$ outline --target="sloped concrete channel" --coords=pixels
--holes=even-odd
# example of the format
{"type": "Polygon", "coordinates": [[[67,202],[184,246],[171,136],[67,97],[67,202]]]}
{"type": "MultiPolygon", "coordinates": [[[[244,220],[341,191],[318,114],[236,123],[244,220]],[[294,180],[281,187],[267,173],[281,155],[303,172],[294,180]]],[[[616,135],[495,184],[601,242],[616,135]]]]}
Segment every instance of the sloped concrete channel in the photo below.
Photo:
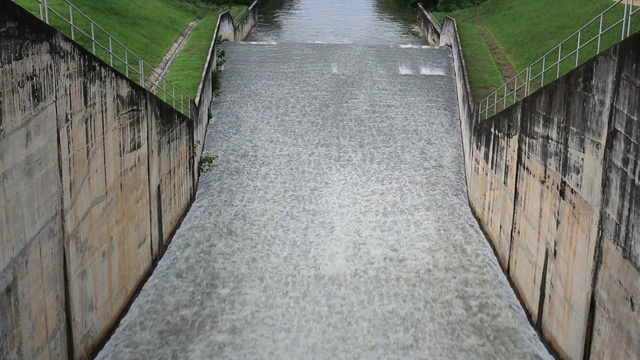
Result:
{"type": "Polygon", "coordinates": [[[202,176],[195,203],[163,258],[98,359],[364,358],[540,359],[551,358],[533,330],[470,211],[465,192],[459,125],[450,49],[401,45],[280,43],[275,37],[261,38],[259,31],[253,38],[261,43],[227,44],[221,94],[215,105],[215,118],[209,129],[205,153],[219,155],[215,168],[202,176]]]}

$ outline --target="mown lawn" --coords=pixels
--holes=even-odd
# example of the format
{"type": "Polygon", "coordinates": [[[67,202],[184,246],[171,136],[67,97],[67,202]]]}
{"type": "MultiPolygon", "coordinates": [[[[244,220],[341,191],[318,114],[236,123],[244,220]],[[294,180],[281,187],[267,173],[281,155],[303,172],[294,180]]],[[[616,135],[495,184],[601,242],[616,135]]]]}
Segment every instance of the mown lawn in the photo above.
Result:
{"type": "MultiPolygon", "coordinates": [[[[505,56],[517,72],[522,71],[612,4],[611,0],[489,0],[478,6],[445,14],[439,13],[433,14],[441,21],[447,14],[456,19],[458,24],[474,100],[478,101],[503,83],[495,58],[482,38],[479,26],[483,26],[488,29],[505,56]]],[[[605,49],[620,40],[621,24],[610,35],[606,36],[601,45],[601,49],[605,49]]],[[[594,42],[581,51],[579,62],[584,62],[596,53],[597,43],[594,42]]],[[[582,34],[582,42],[597,33],[599,25],[597,21],[582,34]]],[[[622,17],[623,7],[620,6],[605,18],[605,23],[622,17]]],[[[564,60],[561,70],[561,75],[575,65],[575,55],[564,60]]],[[[577,36],[562,50],[561,57],[568,56],[570,47],[574,49],[577,43],[577,36]]],[[[555,78],[557,68],[546,71],[547,79],[555,78]]],[[[633,22],[635,31],[640,28],[640,15],[633,22]]],[[[557,53],[546,58],[547,65],[557,59],[557,53]]]]}
{"type": "MultiPolygon", "coordinates": [[[[211,25],[209,35],[203,34],[198,38],[207,43],[203,45],[208,50],[217,17],[228,6],[208,5],[204,2],[172,0],[147,0],[143,1],[121,0],[72,0],[73,4],[111,34],[116,39],[121,41],[122,45],[112,40],[109,46],[109,35],[94,25],[93,33],[89,22],[75,12],[74,22],[81,30],[75,30],[75,40],[90,51],[94,51],[91,39],[92,35],[101,45],[95,46],[95,54],[107,63],[111,63],[119,72],[128,73],[135,81],[139,76],[139,62],[132,52],[138,55],[145,63],[145,79],[149,76],[184,30],[189,22],[195,19],[203,19],[204,23],[199,26],[201,34],[207,24],[211,25]],[[108,51],[110,45],[114,56],[110,56],[108,51]],[[125,66],[125,60],[129,63],[129,67],[125,66]]],[[[49,12],[50,23],[71,38],[71,28],[65,21],[70,21],[69,5],[62,0],[48,0],[49,5],[61,16],[49,12]]],[[[188,61],[175,61],[172,70],[179,73],[185,65],[191,71],[197,72],[198,83],[206,59],[206,55],[196,56],[188,61]]],[[[15,0],[22,6],[39,16],[39,9],[37,0],[15,0]]]]}
{"type": "MultiPolygon", "coordinates": [[[[214,13],[201,20],[192,32],[182,50],[176,58],[167,77],[169,81],[173,83],[179,88],[186,92],[189,97],[194,98],[204,69],[204,65],[206,61],[219,15],[219,13],[214,13]]],[[[245,6],[235,6],[230,9],[231,14],[234,18],[244,10],[245,6]]]]}

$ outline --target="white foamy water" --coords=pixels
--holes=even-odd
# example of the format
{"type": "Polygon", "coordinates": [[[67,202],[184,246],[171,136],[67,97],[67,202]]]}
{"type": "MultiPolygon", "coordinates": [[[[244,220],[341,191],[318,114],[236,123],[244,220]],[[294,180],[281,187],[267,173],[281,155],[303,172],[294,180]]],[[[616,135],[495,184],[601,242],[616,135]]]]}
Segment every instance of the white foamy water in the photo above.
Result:
{"type": "Polygon", "coordinates": [[[407,65],[406,64],[402,64],[398,67],[398,71],[400,75],[410,75],[414,74],[413,70],[407,65]]]}
{"type": "Polygon", "coordinates": [[[445,71],[441,68],[436,68],[428,66],[421,66],[420,69],[420,73],[421,75],[434,76],[444,76],[446,75],[445,71]]]}
{"type": "Polygon", "coordinates": [[[450,49],[403,49],[386,45],[280,44],[273,46],[242,46],[235,43],[224,44],[227,60],[206,141],[205,153],[219,156],[214,167],[201,178],[195,201],[160,263],[97,359],[550,359],[529,323],[469,209],[466,194],[457,104],[450,49]],[[446,76],[398,76],[398,64],[442,69],[446,76]],[[342,76],[326,76],[335,65],[342,76]]]}

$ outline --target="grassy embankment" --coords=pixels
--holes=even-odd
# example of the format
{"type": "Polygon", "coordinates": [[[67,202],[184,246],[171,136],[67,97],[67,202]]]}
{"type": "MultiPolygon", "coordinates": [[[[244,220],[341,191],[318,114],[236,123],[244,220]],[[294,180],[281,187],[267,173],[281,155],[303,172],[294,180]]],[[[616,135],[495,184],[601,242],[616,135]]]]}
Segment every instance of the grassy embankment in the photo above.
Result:
{"type": "MultiPolygon", "coordinates": [[[[99,1],[91,0],[72,0],[73,4],[144,60],[149,67],[145,72],[146,77],[150,76],[151,69],[156,67],[173,44],[180,36],[191,20],[202,19],[193,32],[182,52],[174,62],[169,77],[177,82],[177,86],[190,96],[194,96],[202,73],[218,16],[230,6],[223,5],[209,5],[199,1],[163,0],[148,0],[142,1],[120,0],[99,1]]],[[[138,64],[124,48],[112,41],[112,48],[114,53],[113,66],[122,73],[126,73],[124,62],[125,56],[133,66],[128,69],[131,74],[138,74],[138,64]]],[[[85,34],[75,31],[76,41],[92,52],[91,29],[89,22],[76,14],[73,21],[85,34]]],[[[48,5],[69,21],[69,7],[63,0],[49,0],[48,5]]],[[[70,37],[71,33],[70,26],[59,17],[50,12],[49,17],[51,24],[70,37]]],[[[36,0],[15,0],[22,6],[39,16],[38,4],[36,0]]],[[[98,28],[94,28],[95,39],[108,48],[108,36],[98,28]]],[[[110,60],[108,51],[98,46],[95,54],[109,64],[110,60]]],[[[233,12],[239,13],[245,6],[233,6],[233,12]]]]}
{"type": "MultiPolygon", "coordinates": [[[[182,50],[175,60],[167,77],[170,81],[180,88],[187,92],[190,97],[194,98],[199,84],[208,54],[218,18],[219,14],[213,14],[202,19],[194,29],[191,34],[182,50]]],[[[245,6],[233,6],[230,10],[234,19],[244,10],[245,6]]]]}
{"type": "MultiPolygon", "coordinates": [[[[448,13],[435,13],[436,18],[441,22],[446,14],[457,20],[473,97],[475,101],[479,101],[514,75],[526,68],[612,4],[611,0],[489,0],[475,7],[448,13]]],[[[602,50],[618,42],[622,26],[618,25],[617,29],[606,36],[602,43],[602,50]]],[[[597,43],[593,42],[581,51],[579,62],[584,62],[596,53],[597,43]]],[[[567,73],[575,64],[575,54],[563,62],[561,73],[567,73]]],[[[577,42],[577,36],[562,50],[562,57],[568,55],[571,49],[575,49],[577,42]]],[[[599,24],[597,22],[586,30],[583,40],[597,33],[599,24]]],[[[614,17],[621,18],[623,10],[621,6],[604,20],[611,22],[614,17]]],[[[555,78],[556,67],[545,72],[546,79],[555,78]]],[[[637,20],[635,24],[636,30],[640,24],[637,20]]]]}

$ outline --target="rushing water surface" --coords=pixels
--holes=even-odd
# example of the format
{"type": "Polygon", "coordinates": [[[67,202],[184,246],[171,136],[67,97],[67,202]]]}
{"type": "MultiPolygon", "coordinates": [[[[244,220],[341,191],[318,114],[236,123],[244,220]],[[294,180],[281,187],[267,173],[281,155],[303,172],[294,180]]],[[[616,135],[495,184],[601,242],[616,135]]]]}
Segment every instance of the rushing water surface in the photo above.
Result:
{"type": "Polygon", "coordinates": [[[422,46],[419,39],[410,35],[413,13],[399,11],[381,0],[336,1],[298,0],[273,5],[247,43],[225,45],[227,57],[220,96],[214,102],[214,118],[209,128],[205,152],[220,156],[213,169],[203,175],[195,202],[160,263],[98,359],[296,359],[303,358],[544,359],[550,357],[528,321],[467,205],[451,51],[447,48],[422,46]]]}

